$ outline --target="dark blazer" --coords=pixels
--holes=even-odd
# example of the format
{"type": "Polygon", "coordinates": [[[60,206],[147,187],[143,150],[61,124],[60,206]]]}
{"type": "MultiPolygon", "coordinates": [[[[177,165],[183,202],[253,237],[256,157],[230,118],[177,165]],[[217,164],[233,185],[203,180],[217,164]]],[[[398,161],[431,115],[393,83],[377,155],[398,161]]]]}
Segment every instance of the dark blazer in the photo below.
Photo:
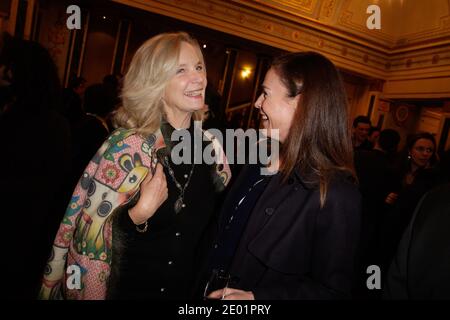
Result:
{"type": "Polygon", "coordinates": [[[436,188],[426,194],[418,204],[412,220],[405,232],[401,241],[396,255],[389,270],[383,294],[385,298],[392,299],[450,299],[450,293],[450,183],[436,188]]]}
{"type": "Polygon", "coordinates": [[[327,299],[349,297],[352,284],[355,253],[359,238],[360,226],[360,195],[356,185],[347,176],[337,175],[330,185],[324,207],[320,209],[319,190],[306,184],[297,169],[288,179],[286,184],[282,184],[280,175],[274,175],[253,210],[231,266],[230,274],[238,279],[237,283],[231,286],[254,292],[255,299],[327,299]]]}

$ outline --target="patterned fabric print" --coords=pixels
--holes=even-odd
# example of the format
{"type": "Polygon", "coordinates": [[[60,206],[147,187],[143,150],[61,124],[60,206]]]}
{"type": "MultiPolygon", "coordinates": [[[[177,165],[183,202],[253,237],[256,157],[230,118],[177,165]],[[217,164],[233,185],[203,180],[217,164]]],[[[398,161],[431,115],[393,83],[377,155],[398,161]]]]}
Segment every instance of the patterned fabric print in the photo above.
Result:
{"type": "Polygon", "coordinates": [[[214,179],[214,183],[218,191],[222,191],[228,184],[230,180],[231,176],[231,171],[226,156],[220,143],[213,134],[208,131],[204,131],[204,135],[212,142],[216,157],[216,171],[217,175],[214,179]]]}
{"type": "MultiPolygon", "coordinates": [[[[140,183],[149,172],[152,155],[159,149],[166,146],[160,131],[144,139],[130,130],[121,129],[113,132],[109,139],[105,142],[91,161],[77,185],[55,240],[51,256],[47,265],[40,294],[40,299],[63,298],[62,289],[67,299],[105,299],[108,279],[110,272],[112,241],[112,228],[111,219],[113,211],[128,201],[138,190],[140,183]],[[81,269],[81,289],[68,289],[66,285],[67,277],[66,268],[73,264],[81,269]]],[[[221,190],[228,183],[231,175],[227,160],[220,145],[212,139],[215,151],[219,155],[216,170],[217,176],[213,179],[221,185],[221,190]]]]}
{"type": "MultiPolygon", "coordinates": [[[[82,290],[66,290],[66,298],[83,299],[104,299],[106,292],[106,282],[110,271],[112,231],[110,221],[111,213],[119,206],[125,203],[138,189],[140,183],[149,172],[150,158],[141,151],[144,140],[130,130],[116,130],[102,146],[89,164],[77,185],[54,243],[54,253],[49,261],[41,290],[40,297],[46,299],[57,295],[52,288],[60,286],[65,277],[65,268],[73,264],[86,271],[82,274],[82,290]],[[66,258],[69,250],[70,252],[66,266],[66,258]]],[[[61,287],[66,287],[64,282],[61,287]]]]}

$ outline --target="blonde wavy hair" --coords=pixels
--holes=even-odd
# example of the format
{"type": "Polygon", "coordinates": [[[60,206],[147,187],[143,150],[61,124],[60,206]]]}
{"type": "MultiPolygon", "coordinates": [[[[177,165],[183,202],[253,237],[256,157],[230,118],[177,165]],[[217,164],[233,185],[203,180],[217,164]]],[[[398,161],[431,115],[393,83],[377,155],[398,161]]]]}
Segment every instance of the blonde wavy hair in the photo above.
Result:
{"type": "MultiPolygon", "coordinates": [[[[116,127],[122,127],[128,129],[134,129],[139,133],[145,135],[153,133],[159,129],[161,121],[164,116],[164,111],[162,98],[167,84],[176,73],[180,53],[181,43],[184,42],[191,44],[197,51],[202,62],[204,63],[203,55],[197,41],[185,32],[177,32],[175,33],[166,33],[160,34],[149,39],[138,49],[133,58],[124,79],[123,87],[121,95],[122,104],[117,110],[113,116],[113,122],[116,127]]],[[[193,116],[194,120],[202,120],[201,112],[196,111],[193,116]]]]}

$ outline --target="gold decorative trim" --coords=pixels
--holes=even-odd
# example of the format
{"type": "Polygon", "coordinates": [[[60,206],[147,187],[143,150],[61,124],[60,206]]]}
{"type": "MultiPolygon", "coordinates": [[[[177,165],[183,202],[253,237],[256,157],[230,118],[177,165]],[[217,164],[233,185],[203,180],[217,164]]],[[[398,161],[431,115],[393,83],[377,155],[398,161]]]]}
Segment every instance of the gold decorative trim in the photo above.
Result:
{"type": "MultiPolygon", "coordinates": [[[[300,21],[294,12],[281,11],[279,7],[272,8],[278,1],[247,0],[249,1],[233,0],[227,1],[211,0],[113,0],[113,1],[134,7],[164,15],[258,42],[289,51],[299,51],[310,50],[317,51],[327,56],[339,67],[370,78],[389,79],[400,78],[405,79],[414,78],[418,72],[439,75],[448,68],[450,56],[450,40],[445,39],[437,43],[439,47],[423,44],[411,46],[409,50],[403,48],[391,50],[382,45],[376,45],[357,35],[346,33],[340,30],[334,30],[325,24],[303,17],[300,21]]],[[[326,6],[335,5],[333,0],[323,1],[321,8],[318,2],[313,1],[304,3],[315,7],[316,13],[331,17],[330,8],[328,12],[326,6]]],[[[352,13],[344,10],[344,14],[339,19],[350,20],[352,13]]],[[[343,8],[348,7],[348,1],[343,3],[343,8]]]]}

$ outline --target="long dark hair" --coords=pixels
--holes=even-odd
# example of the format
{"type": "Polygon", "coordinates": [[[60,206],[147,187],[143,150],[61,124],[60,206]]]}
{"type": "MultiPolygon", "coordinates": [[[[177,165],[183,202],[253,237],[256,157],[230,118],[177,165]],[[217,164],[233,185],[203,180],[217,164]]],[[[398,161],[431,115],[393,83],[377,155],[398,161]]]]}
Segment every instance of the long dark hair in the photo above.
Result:
{"type": "Polygon", "coordinates": [[[347,172],[356,179],[353,163],[353,157],[346,96],[342,81],[336,68],[328,59],[317,53],[311,52],[288,53],[275,59],[271,66],[278,75],[286,88],[290,97],[301,95],[292,122],[289,134],[282,146],[280,155],[282,160],[280,169],[285,179],[297,168],[306,175],[305,182],[319,186],[321,207],[325,202],[328,188],[332,178],[338,172],[347,172]]]}

